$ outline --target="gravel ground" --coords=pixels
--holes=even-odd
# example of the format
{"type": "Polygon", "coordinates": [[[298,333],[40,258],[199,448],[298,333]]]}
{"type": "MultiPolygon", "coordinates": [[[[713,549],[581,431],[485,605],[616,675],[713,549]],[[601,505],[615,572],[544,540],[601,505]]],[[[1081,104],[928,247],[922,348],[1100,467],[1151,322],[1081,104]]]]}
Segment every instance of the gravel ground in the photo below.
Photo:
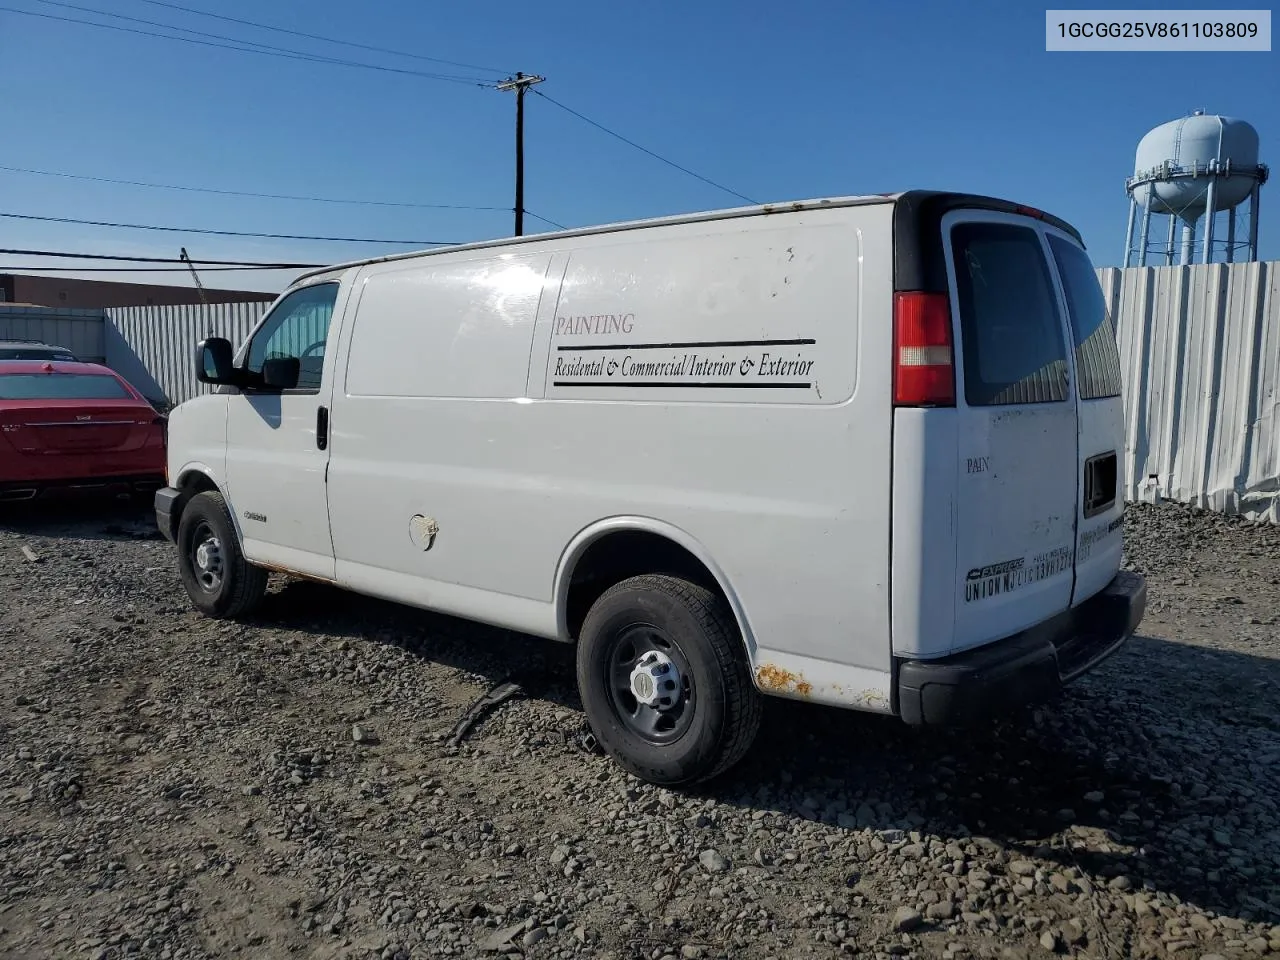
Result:
{"type": "Polygon", "coordinates": [[[391,606],[308,583],[278,583],[253,624],[205,621],[189,609],[170,550],[142,509],[91,505],[0,518],[0,957],[503,957],[889,957],[1251,957],[1280,951],[1280,531],[1170,506],[1130,509],[1127,564],[1150,577],[1151,600],[1141,636],[1049,708],[967,732],[917,733],[892,720],[771,700],[755,751],[725,779],[694,795],[642,786],[583,745],[569,650],[556,645],[391,606]],[[474,700],[508,678],[523,686],[455,743],[449,733],[474,700]]]}

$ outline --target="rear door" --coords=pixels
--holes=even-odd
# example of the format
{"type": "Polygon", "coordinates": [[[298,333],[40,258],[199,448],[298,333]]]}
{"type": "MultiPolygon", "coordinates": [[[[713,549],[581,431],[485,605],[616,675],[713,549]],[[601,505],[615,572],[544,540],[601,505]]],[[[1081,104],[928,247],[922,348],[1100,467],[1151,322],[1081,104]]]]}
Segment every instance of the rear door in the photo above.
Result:
{"type": "Polygon", "coordinates": [[[1070,236],[1046,224],[1044,230],[1061,285],[1062,301],[1070,322],[1075,366],[1078,427],[1078,456],[1077,475],[1080,493],[1077,498],[1074,605],[1088,599],[1108,584],[1120,567],[1123,542],[1123,499],[1120,495],[1119,456],[1124,436],[1124,414],[1121,396],[1121,366],[1114,327],[1093,265],[1084,249],[1070,236]]]}
{"type": "Polygon", "coordinates": [[[956,518],[955,650],[961,650],[1010,635],[1066,610],[1071,604],[1077,512],[1078,436],[1069,335],[1043,229],[1036,219],[995,212],[962,209],[944,216],[942,225],[949,280],[956,352],[959,490],[956,518]]]}

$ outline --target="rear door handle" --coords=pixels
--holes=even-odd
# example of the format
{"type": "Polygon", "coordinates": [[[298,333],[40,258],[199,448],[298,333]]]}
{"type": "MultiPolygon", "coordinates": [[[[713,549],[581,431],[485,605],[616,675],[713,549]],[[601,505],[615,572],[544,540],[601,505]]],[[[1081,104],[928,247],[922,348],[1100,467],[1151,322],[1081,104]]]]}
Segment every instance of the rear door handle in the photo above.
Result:
{"type": "Polygon", "coordinates": [[[327,447],[329,418],[327,408],[322,405],[317,408],[316,439],[317,448],[324,451],[327,447]]]}

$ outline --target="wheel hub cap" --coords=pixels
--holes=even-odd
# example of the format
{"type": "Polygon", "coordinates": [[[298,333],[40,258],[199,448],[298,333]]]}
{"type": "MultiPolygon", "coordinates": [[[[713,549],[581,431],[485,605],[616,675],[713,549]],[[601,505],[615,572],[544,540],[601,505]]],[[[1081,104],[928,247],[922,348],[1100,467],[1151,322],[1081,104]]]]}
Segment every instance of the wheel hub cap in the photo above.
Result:
{"type": "Polygon", "coordinates": [[[663,653],[656,651],[648,651],[637,662],[630,675],[630,685],[631,693],[639,704],[664,711],[672,709],[679,703],[682,686],[682,681],[675,663],[663,653]]]}
{"type": "Polygon", "coordinates": [[[219,558],[219,546],[216,540],[211,539],[200,544],[196,551],[196,562],[202,571],[209,572],[216,570],[219,558]]]}
{"type": "Polygon", "coordinates": [[[197,579],[205,589],[211,591],[217,589],[220,584],[223,571],[223,564],[220,541],[215,537],[210,535],[201,540],[195,547],[192,554],[197,579]]]}

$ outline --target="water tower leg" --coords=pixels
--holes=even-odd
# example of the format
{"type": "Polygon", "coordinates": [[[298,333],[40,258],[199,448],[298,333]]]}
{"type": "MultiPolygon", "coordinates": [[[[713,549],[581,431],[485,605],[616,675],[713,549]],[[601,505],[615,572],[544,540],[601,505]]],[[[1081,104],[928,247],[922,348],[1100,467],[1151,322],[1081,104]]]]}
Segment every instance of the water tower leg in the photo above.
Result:
{"type": "Polygon", "coordinates": [[[1226,248],[1226,263],[1234,263],[1234,254],[1236,227],[1236,208],[1232,207],[1228,213],[1228,222],[1226,248]]]}
{"type": "Polygon", "coordinates": [[[1146,262],[1149,237],[1149,231],[1151,211],[1148,205],[1143,212],[1138,250],[1138,266],[1145,266],[1146,262]]]}
{"type": "Polygon", "coordinates": [[[1123,262],[1123,267],[1127,268],[1130,266],[1134,233],[1136,220],[1137,206],[1136,201],[1131,198],[1131,202],[1126,235],[1126,244],[1123,262]]]}
{"type": "Polygon", "coordinates": [[[1259,206],[1260,194],[1260,183],[1255,181],[1252,191],[1250,205],[1250,215],[1249,254],[1248,259],[1251,263],[1258,259],[1259,206]]]}
{"type": "Polygon", "coordinates": [[[1203,258],[1202,262],[1207,264],[1212,262],[1212,247],[1215,222],[1216,178],[1210,180],[1207,192],[1206,225],[1204,241],[1203,258]]]}
{"type": "Polygon", "coordinates": [[[1181,265],[1188,265],[1194,263],[1194,249],[1196,233],[1196,226],[1195,221],[1185,221],[1182,230],[1182,247],[1180,261],[1181,265]]]}
{"type": "Polygon", "coordinates": [[[1171,214],[1168,219],[1168,237],[1166,247],[1166,265],[1172,266],[1175,261],[1175,246],[1176,228],[1177,220],[1175,216],[1171,214]]]}

